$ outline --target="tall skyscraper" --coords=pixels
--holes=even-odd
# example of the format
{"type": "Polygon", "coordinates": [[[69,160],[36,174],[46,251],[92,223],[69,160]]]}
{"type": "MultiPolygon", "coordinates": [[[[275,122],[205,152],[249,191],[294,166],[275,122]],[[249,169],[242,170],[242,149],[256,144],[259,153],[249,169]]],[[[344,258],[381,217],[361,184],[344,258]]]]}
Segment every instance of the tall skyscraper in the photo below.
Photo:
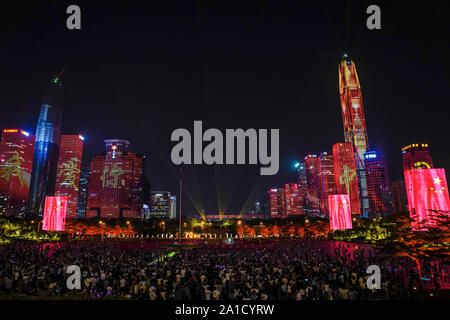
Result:
{"type": "Polygon", "coordinates": [[[298,173],[298,192],[301,199],[302,210],[302,214],[306,214],[306,207],[307,187],[307,182],[306,167],[305,163],[299,163],[297,167],[298,173]]]}
{"type": "Polygon", "coordinates": [[[58,166],[56,182],[56,188],[55,192],[56,196],[63,196],[67,197],[67,218],[76,218],[77,216],[78,197],[79,189],[80,175],[84,138],[80,135],[62,135],[58,162],[58,166]]]}
{"type": "Polygon", "coordinates": [[[26,203],[29,191],[31,177],[35,137],[24,130],[18,129],[3,129],[0,145],[0,215],[23,217],[25,215],[26,203]]]}
{"type": "Polygon", "coordinates": [[[141,217],[142,197],[143,156],[127,151],[129,143],[127,140],[115,139],[105,140],[106,146],[106,152],[93,158],[90,164],[90,170],[86,216],[88,218],[100,217],[107,219],[130,218],[137,218],[141,217]]]}
{"type": "Polygon", "coordinates": [[[334,171],[337,193],[340,194],[349,194],[351,209],[352,214],[361,214],[359,191],[358,186],[355,159],[354,155],[353,144],[349,142],[344,143],[336,143],[333,147],[333,153],[334,171]]]}
{"type": "Polygon", "coordinates": [[[320,153],[319,162],[318,176],[319,182],[319,196],[321,215],[323,216],[328,215],[328,195],[336,194],[336,184],[334,174],[334,165],[333,156],[325,152],[320,153]]]}
{"type": "Polygon", "coordinates": [[[360,199],[363,217],[367,217],[369,210],[369,203],[368,198],[367,183],[364,166],[364,155],[369,145],[365,120],[361,89],[355,64],[345,53],[339,66],[339,89],[343,120],[344,134],[345,141],[353,144],[354,149],[358,183],[360,191],[360,199]]]}
{"type": "Polygon", "coordinates": [[[390,190],[389,179],[386,160],[381,148],[371,148],[365,153],[364,158],[369,200],[370,213],[375,214],[392,214],[392,198],[390,190]]]}
{"type": "Polygon", "coordinates": [[[286,216],[285,199],[284,189],[282,188],[274,189],[274,188],[269,190],[270,200],[270,217],[273,218],[283,218],[286,216]]]}
{"type": "Polygon", "coordinates": [[[85,218],[86,216],[86,206],[88,190],[89,174],[89,168],[84,168],[82,167],[80,175],[79,186],[78,200],[77,211],[77,218],[85,218]]]}
{"type": "Polygon", "coordinates": [[[319,165],[319,158],[314,154],[310,154],[305,157],[305,162],[307,182],[307,189],[306,204],[307,214],[313,216],[320,216],[319,188],[319,179],[318,175],[320,163],[319,165]]]}
{"type": "Polygon", "coordinates": [[[299,190],[298,185],[297,183],[292,183],[288,184],[285,184],[284,192],[285,190],[286,214],[288,216],[296,216],[302,214],[303,214],[303,208],[302,199],[303,201],[301,194],[299,194],[299,190]]]}
{"type": "Polygon", "coordinates": [[[429,169],[433,168],[433,163],[432,158],[430,154],[428,144],[424,143],[419,144],[411,144],[402,148],[403,169],[404,171],[408,170],[419,169],[429,169]]]}
{"type": "Polygon", "coordinates": [[[46,87],[45,93],[37,125],[33,165],[28,203],[27,208],[28,213],[32,215],[42,215],[46,196],[54,196],[56,179],[57,166],[61,134],[62,116],[61,106],[62,102],[62,95],[61,74],[53,77],[46,87]]]}

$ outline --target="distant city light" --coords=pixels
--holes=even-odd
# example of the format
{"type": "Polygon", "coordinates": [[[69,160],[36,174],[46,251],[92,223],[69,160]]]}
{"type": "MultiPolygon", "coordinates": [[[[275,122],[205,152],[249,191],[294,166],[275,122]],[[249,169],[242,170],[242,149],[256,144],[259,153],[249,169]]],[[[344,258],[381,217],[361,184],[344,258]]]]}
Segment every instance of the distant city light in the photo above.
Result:
{"type": "Polygon", "coordinates": [[[23,130],[20,132],[24,135],[28,137],[29,135],[29,133],[23,130]]]}
{"type": "Polygon", "coordinates": [[[84,141],[85,139],[81,134],[78,136],[80,140],[84,141]]]}

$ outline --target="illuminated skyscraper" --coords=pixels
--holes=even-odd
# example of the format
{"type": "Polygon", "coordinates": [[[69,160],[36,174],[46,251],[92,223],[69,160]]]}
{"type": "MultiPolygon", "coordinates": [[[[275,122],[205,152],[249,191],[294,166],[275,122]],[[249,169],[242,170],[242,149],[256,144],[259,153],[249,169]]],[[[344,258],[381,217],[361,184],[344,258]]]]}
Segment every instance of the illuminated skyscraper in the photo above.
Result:
{"type": "Polygon", "coordinates": [[[319,186],[319,196],[321,215],[328,215],[328,195],[336,194],[336,184],[334,174],[334,165],[333,156],[325,152],[320,153],[318,174],[319,186]]]}
{"type": "Polygon", "coordinates": [[[419,144],[411,144],[403,148],[402,147],[403,169],[404,171],[408,170],[417,169],[429,169],[433,168],[433,163],[432,158],[430,154],[428,144],[423,143],[419,144]]]}
{"type": "Polygon", "coordinates": [[[56,179],[57,166],[61,134],[62,116],[61,106],[62,100],[62,95],[61,74],[53,77],[46,87],[45,93],[37,125],[33,165],[27,209],[28,213],[32,215],[42,215],[46,196],[54,196],[56,179]]]}
{"type": "Polygon", "coordinates": [[[269,190],[270,200],[270,217],[273,218],[284,218],[286,215],[285,200],[285,196],[283,188],[279,188],[277,189],[271,189],[269,190]]]}
{"type": "Polygon", "coordinates": [[[31,177],[35,137],[24,130],[18,129],[3,129],[0,145],[0,215],[24,217],[29,190],[31,177]]]}
{"type": "Polygon", "coordinates": [[[333,147],[333,153],[334,171],[337,193],[340,194],[349,194],[351,209],[352,214],[361,214],[359,192],[357,180],[356,167],[353,148],[353,144],[349,142],[345,143],[336,143],[333,147]]]}
{"type": "Polygon", "coordinates": [[[100,217],[106,219],[129,218],[138,218],[141,216],[142,196],[143,155],[138,155],[127,150],[129,143],[127,140],[114,139],[105,140],[106,146],[106,151],[102,154],[93,158],[90,164],[90,170],[86,216],[88,218],[100,217]]]}
{"type": "Polygon", "coordinates": [[[319,179],[318,175],[320,163],[319,165],[319,158],[315,155],[311,154],[305,157],[305,165],[306,169],[307,185],[306,206],[307,214],[313,216],[320,216],[319,188],[319,179]]]}
{"type": "Polygon", "coordinates": [[[79,191],[80,173],[84,138],[80,135],[61,135],[61,141],[56,182],[56,188],[55,192],[56,196],[63,196],[67,197],[67,218],[76,218],[77,216],[78,195],[79,191]]]}
{"type": "Polygon", "coordinates": [[[286,215],[289,216],[294,216],[298,215],[303,214],[303,207],[302,200],[303,200],[301,195],[299,192],[298,184],[296,183],[292,183],[288,184],[285,184],[285,188],[284,189],[285,193],[285,197],[286,215]]]}
{"type": "Polygon", "coordinates": [[[89,175],[89,168],[84,168],[82,167],[80,175],[79,186],[78,200],[77,211],[77,218],[85,218],[86,216],[86,206],[88,189],[89,175]]]}
{"type": "Polygon", "coordinates": [[[364,157],[369,199],[370,212],[373,214],[388,214],[392,213],[392,198],[390,190],[389,180],[386,160],[381,148],[372,148],[366,152],[364,157]]]}
{"type": "Polygon", "coordinates": [[[339,67],[339,89],[343,120],[344,134],[345,142],[349,142],[353,144],[354,149],[358,183],[360,191],[360,199],[363,217],[367,217],[369,206],[367,184],[364,167],[364,154],[367,150],[369,144],[368,139],[363,106],[361,90],[355,64],[345,53],[339,67]]]}

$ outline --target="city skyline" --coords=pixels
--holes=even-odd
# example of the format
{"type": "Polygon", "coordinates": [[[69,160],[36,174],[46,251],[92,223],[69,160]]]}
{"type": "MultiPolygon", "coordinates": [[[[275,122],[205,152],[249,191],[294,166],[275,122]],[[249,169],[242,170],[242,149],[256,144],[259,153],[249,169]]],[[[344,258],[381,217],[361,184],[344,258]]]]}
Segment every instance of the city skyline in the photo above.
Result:
{"type": "MultiPolygon", "coordinates": [[[[76,47],[69,42],[79,40],[86,46],[101,34],[99,42],[107,48],[114,45],[105,30],[88,19],[82,31],[86,40],[79,34],[64,34],[63,26],[58,27],[42,40],[42,46],[51,49],[51,37],[67,37],[57,55],[31,57],[29,62],[13,63],[14,68],[6,66],[2,81],[7,90],[3,98],[4,112],[9,115],[0,121],[0,128],[21,128],[34,134],[44,83],[67,64],[64,81],[66,90],[62,134],[82,133],[86,138],[84,165],[100,151],[104,138],[130,139],[134,151],[148,155],[147,173],[156,190],[168,190],[177,194],[177,167],[170,163],[170,132],[177,127],[189,127],[193,120],[203,120],[206,127],[280,128],[280,174],[271,178],[258,178],[258,166],[237,166],[232,168],[183,166],[188,196],[183,198],[183,205],[191,201],[209,212],[219,212],[223,204],[227,203],[229,212],[245,211],[271,187],[279,186],[296,181],[296,174],[292,167],[293,161],[302,161],[306,154],[331,153],[331,145],[343,140],[336,69],[342,53],[348,51],[356,63],[361,84],[370,144],[384,147],[391,181],[402,178],[401,148],[412,143],[428,143],[436,166],[450,170],[444,118],[435,115],[445,111],[449,96],[445,91],[446,78],[442,72],[449,63],[444,59],[445,53],[437,42],[426,50],[433,59],[422,61],[424,49],[412,50],[406,59],[405,53],[416,44],[409,41],[407,27],[401,28],[402,17],[396,24],[396,31],[407,36],[401,41],[404,46],[392,46],[388,32],[382,29],[377,35],[388,39],[387,43],[370,44],[377,37],[361,27],[352,26],[352,48],[369,43],[362,51],[337,49],[331,29],[309,28],[305,31],[298,30],[304,25],[282,7],[283,17],[277,17],[262,9],[263,17],[253,22],[270,21],[276,28],[277,34],[256,38],[255,48],[246,48],[245,43],[256,30],[246,26],[241,40],[223,36],[226,43],[242,49],[226,49],[213,39],[213,33],[225,30],[214,26],[212,33],[202,31],[201,40],[195,40],[194,29],[187,29],[188,39],[199,46],[190,46],[182,53],[172,53],[159,64],[152,60],[160,58],[166,50],[141,43],[138,36],[155,25],[144,26],[142,16],[133,11],[123,18],[128,22],[137,15],[138,21],[115,31],[123,43],[133,44],[136,50],[142,49],[142,53],[117,51],[109,57],[100,57],[100,53],[89,55],[69,52],[76,47]],[[285,19],[309,43],[304,47],[288,38],[295,33],[284,28],[285,19]],[[139,30],[132,40],[127,41],[121,34],[139,30]],[[21,78],[21,93],[10,86],[21,78]],[[322,40],[313,51],[309,49],[316,38],[322,40]],[[434,76],[433,86],[422,79],[434,76]],[[321,51],[332,52],[331,56],[317,53],[321,51]],[[416,72],[423,76],[409,80],[416,72]],[[425,113],[430,107],[435,108],[432,114],[425,113]],[[236,185],[240,185],[239,192],[233,192],[236,185]],[[358,36],[369,38],[358,42],[358,36]],[[30,65],[40,60],[39,67],[30,65]],[[284,30],[288,34],[279,39],[284,30]],[[407,92],[415,94],[408,98],[407,92]],[[225,191],[219,190],[223,183],[225,191]]],[[[19,28],[16,33],[17,38],[30,42],[20,44],[8,42],[11,47],[6,57],[35,43],[30,37],[45,31],[57,21],[50,19],[35,31],[19,28]]],[[[311,4],[297,13],[299,18],[310,13],[320,21],[328,22],[325,14],[311,4]]],[[[209,16],[199,17],[197,22],[203,26],[211,24],[214,17],[222,18],[213,8],[209,16]]],[[[165,34],[175,36],[186,23],[177,19],[176,25],[165,34]]],[[[182,47],[188,43],[176,35],[174,44],[162,42],[170,48],[182,47]]],[[[383,26],[389,30],[393,14],[388,11],[383,26]]],[[[112,21],[117,14],[114,6],[110,9],[112,21]]],[[[97,8],[83,6],[94,15],[97,8]]],[[[235,18],[244,21],[245,11],[235,18]]],[[[331,15],[335,18],[341,8],[337,8],[331,15]]],[[[155,33],[155,37],[161,42],[165,38],[155,33]]],[[[260,32],[265,28],[257,24],[256,29],[260,32]]],[[[195,212],[188,204],[187,213],[195,212]]],[[[339,25],[344,23],[337,19],[331,19],[339,25]]],[[[418,41],[432,41],[420,36],[418,41]]],[[[414,25],[412,32],[421,33],[414,25]]],[[[24,56],[19,51],[17,60],[24,56]]],[[[338,28],[342,37],[344,28],[338,28]]]]}

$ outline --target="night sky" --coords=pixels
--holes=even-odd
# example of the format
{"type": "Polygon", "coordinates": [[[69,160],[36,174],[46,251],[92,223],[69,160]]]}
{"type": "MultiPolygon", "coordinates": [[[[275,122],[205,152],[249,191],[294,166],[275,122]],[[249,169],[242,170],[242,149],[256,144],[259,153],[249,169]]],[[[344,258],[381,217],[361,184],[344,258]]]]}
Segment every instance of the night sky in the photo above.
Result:
{"type": "Polygon", "coordinates": [[[338,66],[342,53],[347,52],[355,61],[362,89],[369,143],[383,148],[388,160],[390,180],[395,180],[401,177],[401,147],[416,142],[429,143],[435,167],[443,167],[450,173],[449,143],[450,59],[448,13],[438,1],[421,2],[391,1],[299,1],[260,1],[132,1],[122,2],[36,1],[28,3],[17,1],[1,10],[0,84],[1,128],[23,128],[34,134],[45,85],[51,77],[67,66],[63,79],[64,91],[63,134],[81,133],[86,137],[84,163],[86,167],[91,157],[103,151],[105,138],[124,138],[130,141],[129,151],[147,154],[146,173],[154,190],[166,190],[178,193],[178,167],[171,163],[170,152],[175,143],[170,142],[170,134],[177,128],[187,128],[193,135],[193,120],[202,120],[204,129],[253,128],[280,129],[280,172],[274,176],[259,176],[259,166],[184,166],[183,214],[195,213],[194,206],[211,214],[227,208],[228,213],[245,212],[253,202],[262,198],[269,188],[296,181],[293,163],[310,153],[330,152],[334,143],[343,141],[342,117],[338,91],[338,66]],[[66,7],[71,4],[79,4],[82,14],[82,29],[71,31],[66,28],[66,7]],[[380,5],[382,14],[382,30],[366,29],[366,7],[371,4],[380,5]]]}

